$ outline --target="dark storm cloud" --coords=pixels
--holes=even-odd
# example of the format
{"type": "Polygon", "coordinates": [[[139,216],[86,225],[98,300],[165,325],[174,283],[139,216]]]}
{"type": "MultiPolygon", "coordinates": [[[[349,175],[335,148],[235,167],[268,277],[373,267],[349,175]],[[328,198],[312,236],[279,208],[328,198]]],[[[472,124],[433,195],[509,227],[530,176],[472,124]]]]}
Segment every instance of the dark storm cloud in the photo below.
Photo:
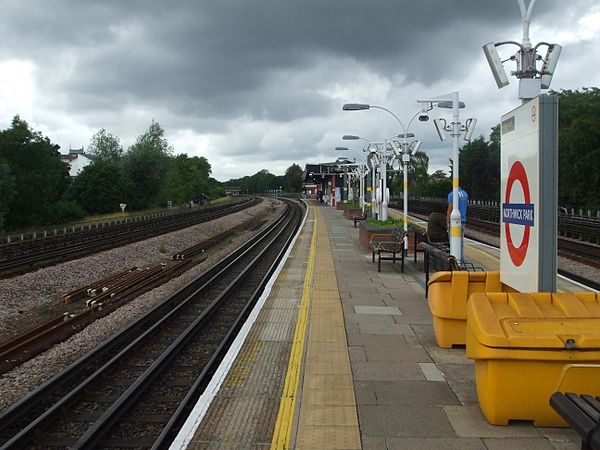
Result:
{"type": "MultiPolygon", "coordinates": [[[[291,92],[279,72],[305,70],[316,56],[336,55],[361,61],[382,74],[399,75],[408,82],[416,80],[427,85],[465,68],[459,63],[481,47],[481,40],[472,38],[484,28],[496,31],[519,22],[518,10],[514,1],[365,0],[307,0],[299,1],[263,0],[231,1],[205,2],[103,2],[96,4],[66,1],[42,2],[5,2],[2,8],[4,53],[23,58],[32,57],[46,62],[40,68],[41,76],[66,69],[60,63],[75,53],[74,66],[59,87],[68,100],[68,108],[92,110],[128,104],[145,104],[152,108],[164,105],[176,115],[198,114],[227,117],[244,115],[266,120],[283,121],[327,111],[330,107],[317,91],[291,92]],[[454,42],[460,45],[455,53],[448,45],[454,42]],[[308,106],[302,107],[298,100],[304,100],[308,106]]],[[[544,0],[544,11],[550,10],[558,4],[558,0],[544,0]]]]}
{"type": "MultiPolygon", "coordinates": [[[[342,113],[340,105],[349,101],[370,101],[387,106],[405,121],[414,113],[418,96],[438,95],[458,89],[469,108],[464,113],[480,118],[477,133],[487,134],[501,112],[510,109],[516,96],[516,83],[497,91],[480,47],[488,41],[521,40],[520,11],[516,0],[190,0],[169,2],[154,0],[107,0],[92,2],[58,0],[4,0],[0,2],[0,64],[19,72],[14,77],[3,77],[13,90],[0,106],[5,124],[18,112],[64,147],[86,145],[93,133],[103,127],[120,136],[127,147],[155,118],[164,126],[177,151],[208,156],[219,176],[249,174],[253,169],[272,168],[268,162],[281,161],[277,170],[284,171],[288,162],[330,160],[342,134],[360,134],[375,139],[397,132],[394,121],[380,113],[342,113]],[[248,163],[240,167],[241,156],[248,163]]],[[[598,10],[595,0],[538,0],[534,10],[531,40],[557,42],[555,34],[564,34],[567,41],[553,88],[560,88],[563,75],[568,88],[579,88],[598,76],[577,70],[590,60],[594,39],[574,35],[575,23],[586,14],[591,21],[598,10]]],[[[432,162],[446,168],[448,151],[430,136],[431,124],[413,130],[422,134],[432,162]]],[[[515,52],[507,47],[500,53],[515,52]]],[[[507,63],[507,72],[515,67],[507,63]]]]}

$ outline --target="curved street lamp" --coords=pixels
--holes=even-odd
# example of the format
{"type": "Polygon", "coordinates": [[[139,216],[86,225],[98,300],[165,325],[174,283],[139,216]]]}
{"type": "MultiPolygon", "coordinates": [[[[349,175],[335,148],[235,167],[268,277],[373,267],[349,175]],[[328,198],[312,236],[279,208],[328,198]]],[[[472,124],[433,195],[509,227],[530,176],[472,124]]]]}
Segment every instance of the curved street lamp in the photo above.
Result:
{"type": "Polygon", "coordinates": [[[452,108],[453,113],[452,122],[448,124],[444,119],[436,119],[435,125],[441,140],[444,140],[444,136],[446,131],[450,132],[453,139],[453,197],[452,210],[450,218],[450,253],[462,264],[463,260],[461,215],[459,209],[459,200],[458,196],[459,180],[459,147],[458,140],[460,135],[464,132],[464,139],[468,141],[471,137],[476,124],[476,119],[466,119],[464,126],[460,121],[460,109],[465,107],[464,103],[459,101],[459,94],[457,91],[430,99],[417,100],[418,103],[425,103],[431,106],[436,105],[441,108],[452,108]]]}
{"type": "MultiPolygon", "coordinates": [[[[359,161],[356,165],[356,174],[359,179],[359,203],[361,207],[362,213],[364,214],[365,205],[364,192],[364,178],[368,171],[366,162],[361,160],[362,159],[360,153],[356,149],[345,147],[336,147],[335,150],[338,151],[350,151],[355,153],[358,157],[359,161]]],[[[348,192],[350,192],[350,186],[348,186],[348,192]]]]}
{"type": "MultiPolygon", "coordinates": [[[[367,104],[353,103],[344,104],[341,110],[348,111],[357,111],[371,109],[379,109],[385,111],[393,117],[399,123],[403,133],[396,136],[402,139],[399,149],[391,142],[397,157],[402,155],[403,171],[403,228],[406,233],[408,232],[408,164],[410,161],[410,156],[415,154],[420,147],[420,141],[417,140],[409,143],[408,139],[414,137],[414,133],[407,133],[415,118],[419,117],[420,122],[429,120],[427,112],[433,109],[432,105],[419,109],[410,119],[406,128],[398,116],[388,109],[380,106],[367,104]]],[[[381,220],[387,220],[387,200],[382,207],[382,216],[381,220]]],[[[405,240],[404,249],[405,255],[408,251],[408,240],[405,240]]],[[[384,150],[388,143],[384,142],[384,150]]],[[[385,191],[383,195],[385,201],[385,191]]]]}

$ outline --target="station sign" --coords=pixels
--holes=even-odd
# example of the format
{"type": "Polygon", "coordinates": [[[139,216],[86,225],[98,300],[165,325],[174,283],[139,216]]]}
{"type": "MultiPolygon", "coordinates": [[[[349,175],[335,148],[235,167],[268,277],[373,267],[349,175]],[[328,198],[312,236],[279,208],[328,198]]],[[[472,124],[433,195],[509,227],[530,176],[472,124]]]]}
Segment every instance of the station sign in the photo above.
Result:
{"type": "Polygon", "coordinates": [[[558,149],[558,100],[556,96],[540,95],[502,117],[501,128],[501,224],[500,260],[501,282],[521,292],[554,292],[556,288],[557,221],[558,149]]]}

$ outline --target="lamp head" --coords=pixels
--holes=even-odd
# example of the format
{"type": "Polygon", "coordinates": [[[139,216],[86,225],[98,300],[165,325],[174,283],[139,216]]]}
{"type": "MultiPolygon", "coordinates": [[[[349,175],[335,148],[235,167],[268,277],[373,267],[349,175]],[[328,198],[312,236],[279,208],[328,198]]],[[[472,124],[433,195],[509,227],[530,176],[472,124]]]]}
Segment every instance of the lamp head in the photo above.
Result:
{"type": "Polygon", "coordinates": [[[350,103],[343,105],[342,110],[347,111],[354,111],[370,109],[370,105],[366,104],[350,103]]]}
{"type": "MultiPolygon", "coordinates": [[[[439,108],[444,108],[449,109],[453,108],[453,102],[451,101],[442,101],[437,104],[439,108]]],[[[461,101],[459,101],[459,108],[465,108],[465,103],[461,101]]]]}
{"type": "Polygon", "coordinates": [[[347,147],[335,147],[335,150],[338,151],[346,151],[350,149],[347,147]]]}
{"type": "Polygon", "coordinates": [[[342,139],[345,140],[356,140],[360,139],[360,137],[355,135],[344,135],[342,139]]]}
{"type": "Polygon", "coordinates": [[[420,148],[421,144],[421,142],[422,141],[419,140],[415,141],[413,148],[411,152],[411,155],[414,156],[420,148]]]}
{"type": "Polygon", "coordinates": [[[422,122],[427,122],[429,119],[429,117],[427,113],[423,113],[418,116],[418,120],[422,122]]]}

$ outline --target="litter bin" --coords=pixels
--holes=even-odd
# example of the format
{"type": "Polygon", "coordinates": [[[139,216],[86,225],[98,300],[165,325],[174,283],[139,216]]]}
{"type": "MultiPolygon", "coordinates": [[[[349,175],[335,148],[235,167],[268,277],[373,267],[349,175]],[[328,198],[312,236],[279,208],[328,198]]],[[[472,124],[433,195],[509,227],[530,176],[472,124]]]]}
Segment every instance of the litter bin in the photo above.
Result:
{"type": "Polygon", "coordinates": [[[490,423],[496,425],[507,425],[509,420],[532,420],[536,426],[568,426],[549,405],[549,398],[557,389],[600,396],[600,387],[596,376],[570,376],[565,382],[564,367],[574,365],[596,364],[600,362],[600,294],[590,293],[477,293],[470,296],[467,308],[467,357],[475,360],[477,393],[481,410],[490,423]]]}
{"type": "Polygon", "coordinates": [[[501,292],[511,289],[501,283],[499,272],[490,272],[444,271],[435,273],[428,282],[428,304],[433,317],[434,330],[437,344],[443,348],[450,348],[454,345],[466,345],[466,315],[467,302],[470,295],[476,292],[501,292]]]}

